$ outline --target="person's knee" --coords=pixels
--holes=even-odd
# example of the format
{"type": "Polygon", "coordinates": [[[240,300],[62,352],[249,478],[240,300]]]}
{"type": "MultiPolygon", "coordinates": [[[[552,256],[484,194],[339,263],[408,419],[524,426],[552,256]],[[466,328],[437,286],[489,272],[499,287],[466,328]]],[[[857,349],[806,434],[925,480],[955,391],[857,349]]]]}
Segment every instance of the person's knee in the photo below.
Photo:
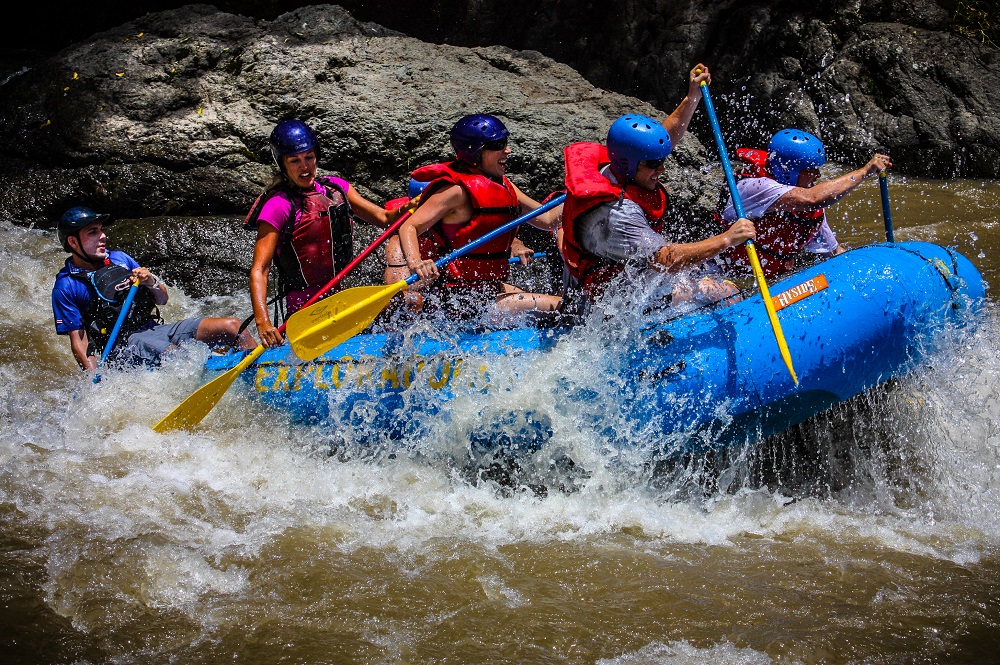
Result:
{"type": "Polygon", "coordinates": [[[699,282],[695,300],[701,304],[708,304],[722,301],[737,302],[740,292],[737,286],[732,282],[728,280],[720,281],[709,278],[703,278],[699,282]]]}
{"type": "Polygon", "coordinates": [[[234,318],[206,318],[201,320],[196,333],[196,339],[203,342],[211,344],[234,344],[239,338],[239,329],[241,325],[241,320],[234,318]]]}

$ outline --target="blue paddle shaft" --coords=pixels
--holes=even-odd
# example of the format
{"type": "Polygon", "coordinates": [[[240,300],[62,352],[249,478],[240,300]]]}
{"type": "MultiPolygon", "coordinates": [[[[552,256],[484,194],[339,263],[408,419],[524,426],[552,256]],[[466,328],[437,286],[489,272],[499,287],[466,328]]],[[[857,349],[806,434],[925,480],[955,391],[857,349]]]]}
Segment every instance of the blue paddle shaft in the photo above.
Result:
{"type": "MultiPolygon", "coordinates": [[[[505,234],[522,224],[562,204],[566,198],[566,194],[561,194],[543,205],[513,220],[458,249],[434,263],[439,270],[449,263],[469,253],[478,247],[501,235],[505,234]]],[[[419,277],[415,272],[405,279],[406,284],[413,284],[419,277]]]]}
{"type": "Polygon", "coordinates": [[[707,84],[702,84],[701,88],[706,110],[726,179],[733,200],[734,208],[738,218],[743,218],[745,215],[741,200],[737,190],[736,184],[715,110],[707,84]]]}
{"type": "Polygon", "coordinates": [[[887,242],[894,242],[894,236],[889,195],[886,175],[883,172],[879,177],[882,205],[886,236],[887,242]]]}
{"type": "Polygon", "coordinates": [[[133,283],[125,299],[120,313],[116,321],[106,344],[100,360],[99,365],[103,365],[113,349],[122,325],[127,317],[138,288],[138,283],[133,283]]]}

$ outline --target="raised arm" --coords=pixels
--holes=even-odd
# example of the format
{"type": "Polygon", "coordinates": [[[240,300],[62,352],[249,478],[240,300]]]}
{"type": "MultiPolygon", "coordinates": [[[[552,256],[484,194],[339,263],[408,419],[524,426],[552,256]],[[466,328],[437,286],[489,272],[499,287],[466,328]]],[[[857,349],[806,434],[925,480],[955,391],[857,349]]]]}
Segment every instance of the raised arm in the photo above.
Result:
{"type": "Polygon", "coordinates": [[[393,210],[387,210],[364,197],[352,186],[348,192],[347,198],[353,212],[360,218],[380,228],[386,228],[397,220],[410,206],[405,205],[393,210]]]}
{"type": "Polygon", "coordinates": [[[673,145],[677,146],[686,132],[695,111],[702,98],[701,81],[711,84],[711,77],[708,67],[699,62],[689,73],[689,86],[687,94],[673,112],[666,118],[661,123],[669,134],[673,145]]]}
{"type": "Polygon", "coordinates": [[[450,218],[468,219],[471,214],[471,209],[467,195],[461,187],[450,185],[436,192],[413,212],[411,216],[401,226],[399,232],[400,244],[406,264],[410,271],[419,275],[422,281],[438,277],[438,269],[431,260],[426,260],[421,257],[419,246],[419,237],[439,221],[447,223],[450,218]]]}

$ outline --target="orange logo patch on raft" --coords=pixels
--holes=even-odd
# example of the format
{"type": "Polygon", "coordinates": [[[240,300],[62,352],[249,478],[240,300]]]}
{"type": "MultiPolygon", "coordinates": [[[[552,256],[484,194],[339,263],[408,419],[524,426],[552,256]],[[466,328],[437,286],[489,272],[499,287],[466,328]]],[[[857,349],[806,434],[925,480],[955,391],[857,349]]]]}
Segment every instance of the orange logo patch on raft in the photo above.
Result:
{"type": "Polygon", "coordinates": [[[828,284],[824,274],[820,274],[815,277],[792,288],[784,291],[772,297],[775,311],[779,310],[827,288],[828,284]]]}

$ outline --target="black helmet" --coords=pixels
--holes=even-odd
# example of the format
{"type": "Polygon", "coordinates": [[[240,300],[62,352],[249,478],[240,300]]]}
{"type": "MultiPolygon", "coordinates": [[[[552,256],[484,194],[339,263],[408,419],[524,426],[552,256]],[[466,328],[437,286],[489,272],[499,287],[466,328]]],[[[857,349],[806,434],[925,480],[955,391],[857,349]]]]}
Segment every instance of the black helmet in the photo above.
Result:
{"type": "Polygon", "coordinates": [[[314,150],[318,161],[319,157],[319,142],[313,130],[306,124],[300,120],[292,119],[279,122],[272,131],[269,140],[269,146],[275,163],[281,172],[286,173],[282,158],[286,156],[314,150]]]}
{"type": "Polygon", "coordinates": [[[502,142],[509,137],[509,131],[502,122],[494,116],[486,114],[473,114],[464,116],[457,121],[450,131],[451,142],[456,154],[457,159],[471,166],[478,166],[481,159],[481,150],[489,143],[502,142]]]}
{"type": "Polygon", "coordinates": [[[63,248],[66,252],[73,253],[67,242],[69,236],[74,235],[87,226],[99,221],[103,222],[107,224],[106,220],[109,216],[106,214],[99,214],[86,207],[78,206],[69,209],[61,216],[57,225],[57,234],[60,242],[63,248]]]}

